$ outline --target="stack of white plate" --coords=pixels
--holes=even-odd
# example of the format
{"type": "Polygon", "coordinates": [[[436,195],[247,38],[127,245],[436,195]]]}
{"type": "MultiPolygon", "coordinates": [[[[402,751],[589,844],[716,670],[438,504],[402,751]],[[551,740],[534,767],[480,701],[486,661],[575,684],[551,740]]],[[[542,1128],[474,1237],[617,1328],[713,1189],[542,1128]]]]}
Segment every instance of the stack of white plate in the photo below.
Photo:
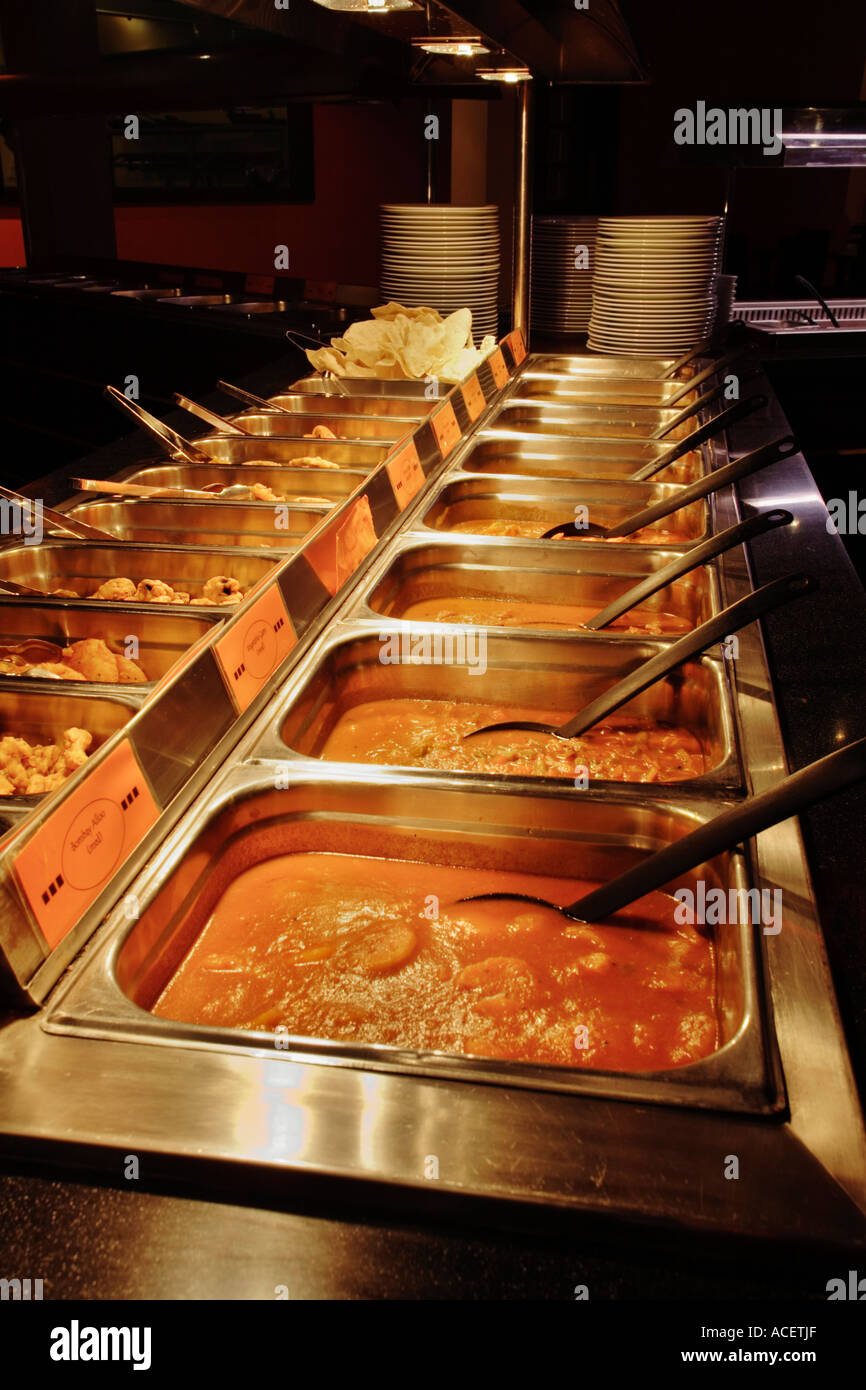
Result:
{"type": "Polygon", "coordinates": [[[588,325],[592,304],[592,282],[597,233],[597,216],[564,216],[534,217],[531,286],[531,325],[541,332],[562,333],[584,332],[588,325]]]}
{"type": "Polygon", "coordinates": [[[499,211],[497,205],[475,206],[400,204],[381,207],[381,291],[384,297],[411,307],[427,304],[446,316],[458,308],[470,307],[473,314],[473,334],[477,344],[485,334],[497,335],[500,256],[499,211]]]}
{"type": "Polygon", "coordinates": [[[713,216],[599,218],[588,346],[601,352],[634,355],[667,355],[680,353],[708,336],[714,326],[717,304],[714,285],[719,268],[722,217],[713,216]]]}

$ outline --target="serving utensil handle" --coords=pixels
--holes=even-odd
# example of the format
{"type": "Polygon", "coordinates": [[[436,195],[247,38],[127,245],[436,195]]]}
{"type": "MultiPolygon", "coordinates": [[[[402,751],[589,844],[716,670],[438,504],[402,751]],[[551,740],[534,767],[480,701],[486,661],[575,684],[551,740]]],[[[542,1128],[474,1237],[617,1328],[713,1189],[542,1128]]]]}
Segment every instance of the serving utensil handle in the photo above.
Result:
{"type": "Polygon", "coordinates": [[[622,522],[607,529],[607,536],[612,538],[627,536],[737,481],[796,453],[799,448],[794,437],[789,435],[765,445],[749,454],[744,455],[692,484],[681,489],[675,497],[655,504],[627,518],[622,522]]]}
{"type": "Polygon", "coordinates": [[[576,738],[683,663],[759,618],[794,599],[818,589],[817,581],[810,575],[797,574],[774,580],[731,605],[640,666],[584,708],[571,720],[557,729],[557,736],[564,739],[576,738]]]}
{"type": "Polygon", "coordinates": [[[145,429],[161,444],[190,463],[212,463],[211,459],[191,443],[112,386],[106,386],[104,393],[109,400],[124,412],[132,416],[136,423],[145,429]]]}
{"type": "Polygon", "coordinates": [[[590,630],[600,630],[672,582],[738,545],[770,530],[793,522],[793,515],[784,509],[773,509],[766,512],[756,514],[693,547],[630,589],[602,610],[585,625],[590,630]]]}
{"type": "Polygon", "coordinates": [[[769,399],[763,394],[756,394],[737,402],[684,438],[680,440],[660,458],[649,463],[630,476],[631,481],[646,481],[691,450],[696,448],[733,424],[767,405],[769,399]]]}
{"type": "Polygon", "coordinates": [[[601,887],[586,895],[564,910],[584,921],[602,921],[623,907],[668,884],[677,877],[746,841],[762,831],[783,821],[866,777],[866,737],[827,755],[788,777],[778,785],[725,812],[601,887]]]}

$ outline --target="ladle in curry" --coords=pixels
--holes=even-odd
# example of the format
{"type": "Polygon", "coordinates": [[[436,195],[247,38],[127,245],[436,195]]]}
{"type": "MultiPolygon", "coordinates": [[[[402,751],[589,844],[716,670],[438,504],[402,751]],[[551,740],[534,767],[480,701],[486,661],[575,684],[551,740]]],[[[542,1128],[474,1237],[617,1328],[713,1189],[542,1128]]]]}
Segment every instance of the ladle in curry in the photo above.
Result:
{"type": "Polygon", "coordinates": [[[132,416],[136,424],[143,428],[174,456],[179,456],[187,462],[212,464],[213,460],[189,441],[112,386],[106,386],[104,393],[107,398],[125,413],[132,416]]]}
{"type": "MultiPolygon", "coordinates": [[[[653,891],[663,888],[681,875],[742,844],[751,837],[786,820],[822,800],[863,779],[866,774],[866,738],[862,738],[806,766],[767,791],[732,808],[569,905],[560,906],[542,898],[514,893],[483,894],[459,900],[464,903],[488,900],[516,900],[551,909],[568,920],[583,923],[599,923],[653,891]]],[[[610,925],[632,925],[614,922],[610,925]]]]}
{"type": "Polygon", "coordinates": [[[517,731],[538,733],[564,740],[576,738],[685,662],[759,618],[791,601],[815,590],[818,586],[814,577],[804,574],[797,574],[774,580],[726,608],[638,667],[586,706],[561,727],[533,721],[507,721],[483,727],[463,736],[463,742],[484,734],[517,731]]]}
{"type": "Polygon", "coordinates": [[[567,522],[550,528],[541,535],[540,540],[550,540],[559,536],[610,539],[627,537],[697,501],[729,485],[797,452],[798,446],[793,436],[785,436],[735,460],[694,483],[684,487],[674,497],[649,506],[610,527],[587,521],[579,526],[574,522],[567,522]]]}
{"type": "Polygon", "coordinates": [[[792,513],[778,508],[754,515],[693,547],[644,579],[609,604],[586,623],[585,628],[592,631],[601,630],[663,588],[729,550],[772,529],[790,524],[793,520],[792,513]]]}

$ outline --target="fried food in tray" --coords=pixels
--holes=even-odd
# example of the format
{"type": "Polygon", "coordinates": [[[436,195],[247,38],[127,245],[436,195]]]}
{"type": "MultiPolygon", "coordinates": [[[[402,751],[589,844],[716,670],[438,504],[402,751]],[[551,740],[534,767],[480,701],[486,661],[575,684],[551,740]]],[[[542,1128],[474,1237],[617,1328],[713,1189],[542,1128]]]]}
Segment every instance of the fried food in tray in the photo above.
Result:
{"type": "Polygon", "coordinates": [[[64,586],[51,591],[51,596],[72,599],[88,599],[115,602],[128,602],[185,606],[222,606],[237,605],[243,601],[244,593],[238,580],[230,576],[216,575],[206,581],[199,597],[193,598],[188,592],[177,590],[163,580],[147,578],[137,582],[126,577],[117,577],[104,581],[93,593],[83,594],[64,586]]]}
{"type": "Polygon", "coordinates": [[[88,731],[74,726],[63,730],[59,741],[47,744],[31,744],[27,739],[10,734],[0,736],[0,797],[44,794],[57,788],[86,761],[94,736],[88,731]]]}
{"type": "Polygon", "coordinates": [[[676,781],[702,776],[706,768],[701,743],[689,730],[649,719],[614,715],[579,738],[564,740],[536,733],[504,732],[465,742],[463,736],[488,724],[524,719],[559,726],[572,717],[574,711],[511,705],[409,698],[370,701],[355,706],[337,721],[320,755],[328,761],[375,763],[440,770],[574,779],[585,772],[589,779],[646,783],[676,781]]]}
{"type": "Polygon", "coordinates": [[[113,651],[101,638],[86,638],[72,643],[65,647],[40,639],[30,639],[14,645],[0,644],[0,676],[21,676],[69,681],[88,681],[118,684],[145,684],[149,679],[137,661],[113,651]]]}

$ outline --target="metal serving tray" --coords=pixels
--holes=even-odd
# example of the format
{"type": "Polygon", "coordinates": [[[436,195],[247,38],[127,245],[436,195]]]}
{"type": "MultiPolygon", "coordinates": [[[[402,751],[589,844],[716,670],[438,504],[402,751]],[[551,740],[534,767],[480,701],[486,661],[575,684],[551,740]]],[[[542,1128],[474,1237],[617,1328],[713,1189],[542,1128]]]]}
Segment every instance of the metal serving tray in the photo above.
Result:
{"type": "Polygon", "coordinates": [[[345,415],[386,418],[394,418],[407,421],[418,421],[425,418],[439,401],[413,397],[395,398],[379,397],[374,399],[328,394],[314,394],[306,392],[291,392],[268,397],[274,408],[299,414],[345,415]]]}
{"type": "MultiPolygon", "coordinates": [[[[403,615],[410,605],[433,598],[480,597],[563,603],[590,604],[598,611],[638,581],[670,561],[671,550],[646,546],[597,546],[586,542],[558,548],[527,541],[512,549],[496,537],[459,540],[451,536],[427,543],[411,534],[375,573],[375,579],[349,614],[383,623],[404,622],[403,615]]],[[[715,574],[711,567],[703,567],[646,599],[643,607],[684,617],[695,627],[719,610],[715,574]]],[[[627,634],[609,630],[595,637],[611,642],[635,639],[627,634]]],[[[672,638],[647,636],[640,641],[667,642],[672,638]]],[[[563,633],[553,630],[548,639],[563,640],[563,633]]],[[[508,634],[521,629],[508,628],[497,630],[508,634]]],[[[570,632],[564,638],[573,642],[576,633],[570,632]]]]}
{"type": "MultiPolygon", "coordinates": [[[[274,1052],[274,1034],[172,1022],[147,1012],[192,946],[225,888],[244,868],[285,853],[337,852],[429,863],[605,879],[698,826],[717,807],[595,797],[591,792],[568,798],[528,790],[506,797],[487,787],[415,780],[384,773],[376,783],[355,777],[296,775],[287,790],[275,790],[275,766],[237,768],[220,790],[186,817],[166,848],[131,886],[140,914],[133,926],[115,917],[96,951],[49,1011],[47,1030],[161,1044],[156,1048],[270,1051],[271,1065],[321,1062],[350,1072],[357,1085],[358,1070],[550,1091],[763,1114],[778,1110],[783,1101],[771,1054],[771,1027],[762,1003],[760,950],[749,927],[731,926],[717,935],[717,1013],[722,1045],[712,1056],[679,1068],[645,1073],[576,1069],[302,1037],[286,1037],[286,1051],[274,1052]]],[[[701,878],[722,887],[747,887],[746,867],[740,855],[725,855],[681,880],[687,886],[701,878]]]]}
{"type": "MultiPolygon", "coordinates": [[[[564,377],[643,378],[665,378],[677,359],[673,357],[624,357],[594,354],[568,356],[541,353],[529,355],[524,371],[552,372],[564,377]]],[[[697,368],[693,361],[675,376],[687,379],[697,368]]]]}
{"type": "MultiPolygon", "coordinates": [[[[547,642],[543,636],[491,636],[485,643],[483,663],[474,668],[458,661],[447,664],[382,663],[382,641],[356,625],[354,631],[331,633],[312,670],[282,693],[269,726],[251,751],[256,758],[285,759],[287,749],[298,758],[321,760],[323,747],[338,721],[353,707],[373,700],[418,699],[579,710],[656,653],[656,648],[637,639],[617,645],[588,637],[578,646],[547,642]]],[[[622,708],[622,713],[688,728],[700,740],[707,770],[700,778],[676,781],[664,790],[705,794],[741,787],[742,779],[728,699],[726,672],[719,662],[705,658],[682,667],[675,678],[659,682],[622,708]]],[[[537,779],[517,776],[455,772],[446,774],[460,781],[493,780],[509,790],[537,779]]],[[[442,774],[407,764],[417,778],[434,779],[442,774]]],[[[564,790],[573,785],[565,779],[544,778],[545,784],[564,790]]],[[[662,784],[637,784],[654,794],[662,784]]],[[[598,788],[627,785],[598,781],[598,788]]]]}
{"type": "MultiPolygon", "coordinates": [[[[225,417],[255,439],[272,438],[295,439],[304,438],[318,425],[324,426],[333,431],[339,441],[352,443],[361,440],[376,440],[392,444],[417,427],[417,420],[398,420],[362,414],[317,413],[284,415],[274,412],[250,412],[225,417]]],[[[306,439],[311,447],[328,440],[306,439]]],[[[195,439],[196,447],[204,440],[195,439]]]]}
{"type": "MultiPolygon", "coordinates": [[[[586,402],[605,404],[667,407],[672,397],[683,390],[683,383],[677,379],[665,380],[650,378],[616,378],[567,376],[557,372],[532,371],[525,371],[518,381],[512,399],[532,399],[566,404],[586,402]]],[[[696,398],[696,391],[687,391],[677,403],[676,409],[680,410],[693,403],[696,398]]]]}
{"type": "Polygon", "coordinates": [[[140,544],[206,545],[224,549],[251,547],[255,549],[274,547],[286,553],[296,549],[298,541],[310,531],[330,509],[310,504],[217,502],[211,503],[170,499],[163,500],[125,499],[118,501],[86,502],[67,508],[70,515],[106,531],[124,541],[135,541],[140,544]]]}
{"type": "Polygon", "coordinates": [[[607,404],[556,402],[533,399],[512,398],[503,404],[496,418],[498,427],[527,434],[550,434],[562,437],[616,439],[655,439],[667,428],[667,446],[695,430],[695,423],[690,420],[674,425],[681,410],[648,405],[638,406],[607,404]]]}
{"type": "MultiPolygon", "coordinates": [[[[212,629],[218,612],[224,617],[235,609],[219,610],[202,607],[190,610],[178,606],[86,603],[58,600],[44,602],[0,595],[0,644],[16,644],[28,638],[38,638],[64,646],[88,638],[99,638],[121,652],[131,636],[137,639],[139,653],[136,659],[151,682],[161,678],[192,644],[212,629]]],[[[29,688],[44,689],[45,681],[18,677],[2,677],[3,688],[16,688],[23,679],[29,688]]],[[[125,686],[111,688],[128,693],[148,688],[144,686],[125,686]]],[[[74,682],[74,694],[88,690],[90,683],[74,682]]],[[[65,682],[62,688],[65,694],[70,686],[65,682]]]]}
{"type": "MultiPolygon", "coordinates": [[[[163,580],[174,588],[197,597],[203,584],[212,576],[225,574],[238,580],[244,590],[251,587],[278,562],[276,556],[247,549],[223,549],[188,546],[146,547],[119,542],[115,544],[47,539],[39,546],[22,543],[0,548],[0,576],[45,592],[49,598],[55,588],[83,586],[95,589],[110,578],[127,577],[138,582],[146,578],[163,580]]],[[[86,599],[56,599],[58,603],[100,605],[105,601],[86,599]]],[[[123,602],[122,607],[137,610],[155,606],[123,602]]],[[[208,607],[203,612],[225,611],[208,607]]]]}
{"type": "MultiPolygon", "coordinates": [[[[340,501],[351,493],[367,475],[364,470],[276,467],[264,465],[253,470],[246,466],[222,466],[215,464],[211,466],[200,465],[156,465],[144,468],[135,467],[115,476],[115,480],[163,488],[200,488],[216,483],[226,487],[235,484],[251,485],[259,482],[288,499],[295,497],[313,495],[340,501]]],[[[221,507],[238,504],[214,498],[221,507]]],[[[106,495],[110,494],[110,483],[106,483],[106,495]]]]}
{"type": "MultiPolygon", "coordinates": [[[[540,521],[548,529],[557,523],[574,521],[576,506],[586,506],[589,521],[607,526],[614,525],[650,505],[675,499],[679,489],[665,484],[604,481],[585,483],[560,480],[526,480],[488,475],[482,478],[470,477],[443,483],[422,514],[421,525],[430,529],[450,531],[462,523],[501,521],[540,521]]],[[[705,502],[697,501],[657,523],[659,529],[679,528],[687,538],[678,545],[665,546],[655,541],[657,547],[675,549],[695,543],[707,534],[708,512],[705,502]]],[[[534,538],[531,543],[557,547],[588,544],[578,540],[554,540],[543,543],[534,538]]],[[[615,546],[645,544],[633,538],[627,538],[615,546]]],[[[526,538],[511,538],[512,544],[527,544],[526,538]]],[[[598,542],[608,548],[614,543],[598,542]]]]}
{"type": "MultiPolygon", "coordinates": [[[[300,439],[296,437],[216,435],[196,439],[195,448],[212,459],[215,464],[222,466],[247,466],[251,463],[267,462],[274,466],[291,466],[294,460],[317,455],[351,471],[361,471],[368,475],[386,456],[392,446],[386,441],[360,440],[346,441],[300,439]]],[[[138,462],[135,468],[140,469],[155,461],[149,458],[138,462]]],[[[175,459],[182,466],[188,466],[184,460],[175,459]]]]}
{"type": "Polygon", "coordinates": [[[339,385],[318,375],[309,375],[293,383],[289,389],[294,394],[300,393],[327,396],[329,401],[346,393],[353,397],[367,397],[404,399],[425,401],[428,384],[422,380],[341,377],[339,385]]]}
{"type": "MultiPolygon", "coordinates": [[[[670,449],[668,441],[571,440],[563,437],[525,434],[496,427],[482,430],[464,465],[465,471],[507,473],[536,474],[542,476],[615,478],[626,481],[645,464],[657,461],[670,449]]],[[[706,472],[700,451],[691,451],[656,476],[659,481],[682,483],[693,481],[706,472]]]]}
{"type": "MultiPolygon", "coordinates": [[[[90,756],[133,716],[141,704],[141,695],[133,694],[141,687],[124,687],[131,693],[122,697],[95,691],[87,687],[80,692],[75,683],[64,682],[58,690],[56,681],[34,679],[6,678],[0,681],[0,738],[9,735],[23,738],[32,744],[56,743],[68,727],[86,728],[94,737],[88,751],[90,756]]],[[[0,796],[0,812],[27,811],[42,800],[45,793],[0,796]]]]}

